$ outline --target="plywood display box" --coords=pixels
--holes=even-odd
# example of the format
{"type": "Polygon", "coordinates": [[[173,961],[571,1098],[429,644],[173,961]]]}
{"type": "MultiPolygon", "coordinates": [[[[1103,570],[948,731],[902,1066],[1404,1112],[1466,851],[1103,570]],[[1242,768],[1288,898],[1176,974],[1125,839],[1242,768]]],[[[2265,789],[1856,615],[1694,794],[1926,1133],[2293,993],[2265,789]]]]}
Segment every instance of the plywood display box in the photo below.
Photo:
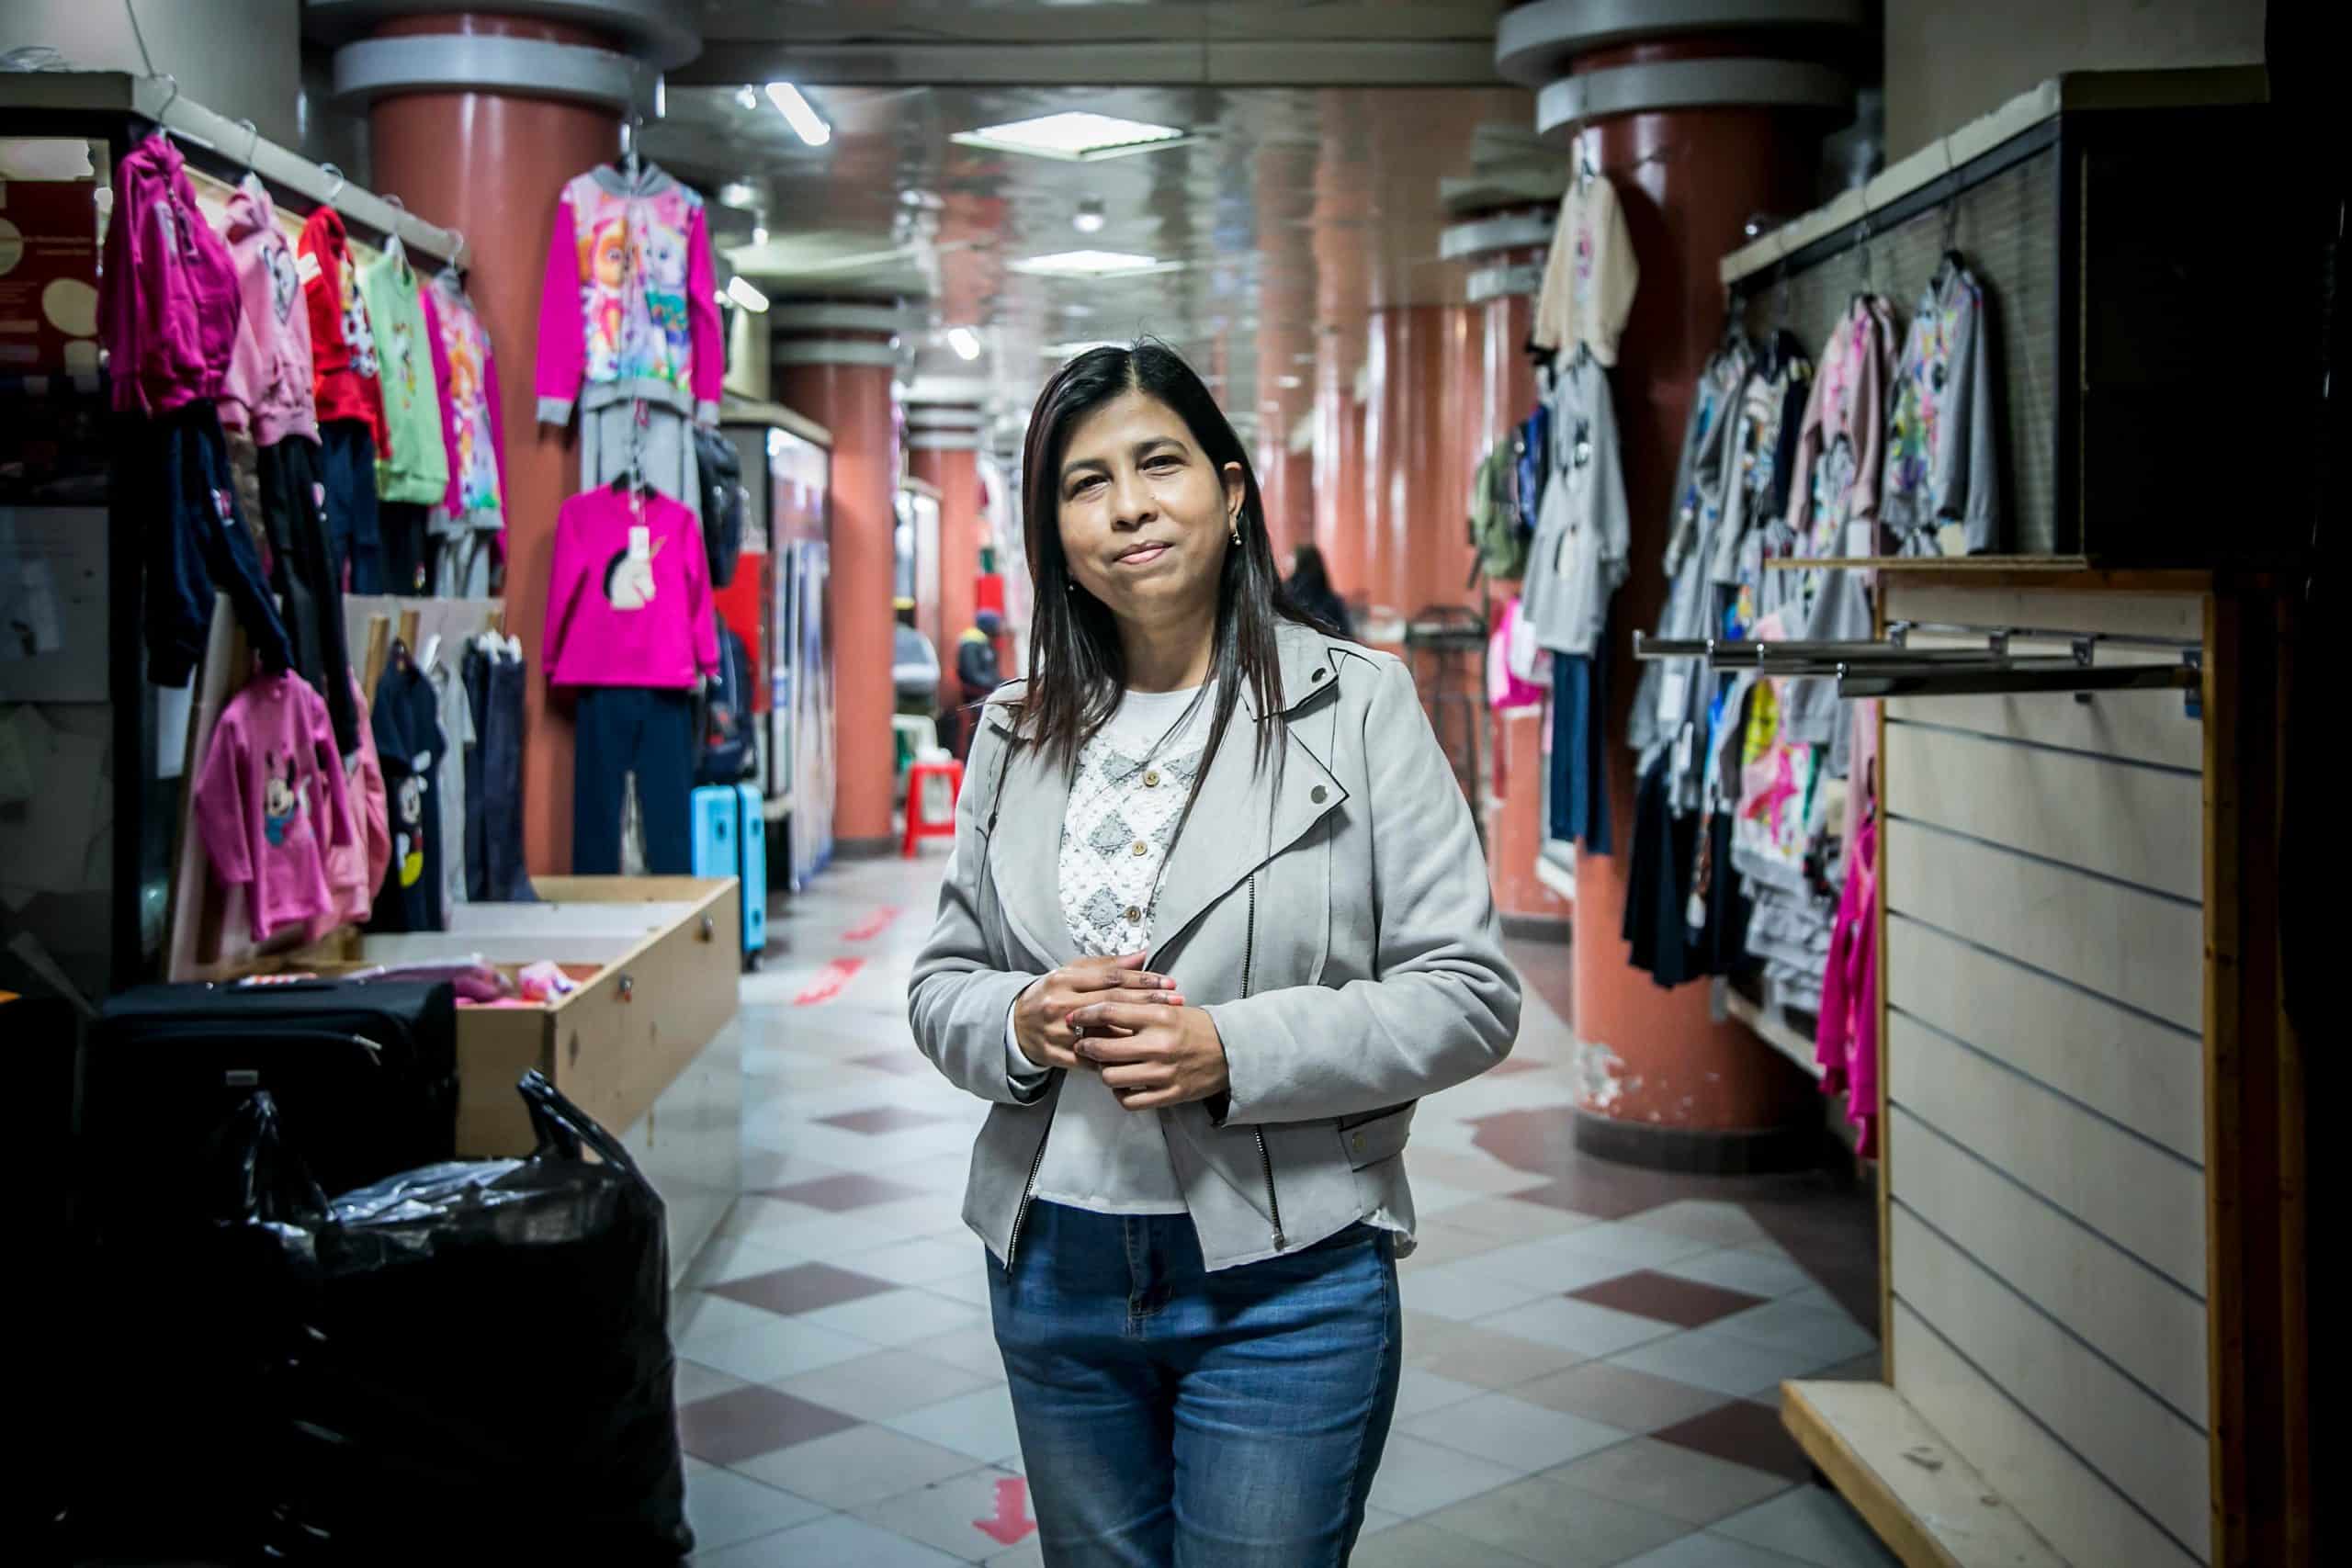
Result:
{"type": "Polygon", "coordinates": [[[460,1089],[456,1139],[461,1158],[527,1155],[536,1142],[515,1081],[535,1066],[588,1114],[616,1133],[635,1126],[727,1024],[738,1007],[740,916],[734,879],[544,876],[534,879],[544,902],[459,904],[447,931],[405,935],[345,934],[298,957],[296,965],[332,974],[374,965],[475,954],[508,973],[542,959],[555,962],[580,982],[578,989],[546,1006],[460,1008],[456,1038],[460,1089]]]}

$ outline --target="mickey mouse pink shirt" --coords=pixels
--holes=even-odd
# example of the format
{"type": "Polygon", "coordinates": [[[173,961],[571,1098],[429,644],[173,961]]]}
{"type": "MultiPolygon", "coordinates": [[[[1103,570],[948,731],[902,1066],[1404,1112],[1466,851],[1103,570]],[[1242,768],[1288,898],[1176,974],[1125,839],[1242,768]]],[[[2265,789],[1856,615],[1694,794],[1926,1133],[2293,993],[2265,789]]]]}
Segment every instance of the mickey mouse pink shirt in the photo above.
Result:
{"type": "Polygon", "coordinates": [[[635,501],[609,486],[602,486],[567,500],[559,516],[546,619],[545,663],[554,685],[683,689],[718,669],[718,642],[707,564],[699,522],[683,504],[650,491],[635,501]]]}
{"type": "Polygon", "coordinates": [[[330,876],[330,854],[360,842],[326,705],[300,676],[286,671],[254,678],[232,698],[218,719],[194,792],[194,816],[216,876],[222,884],[245,887],[254,941],[264,943],[296,929],[315,941],[340,921],[341,913],[330,876]]]}

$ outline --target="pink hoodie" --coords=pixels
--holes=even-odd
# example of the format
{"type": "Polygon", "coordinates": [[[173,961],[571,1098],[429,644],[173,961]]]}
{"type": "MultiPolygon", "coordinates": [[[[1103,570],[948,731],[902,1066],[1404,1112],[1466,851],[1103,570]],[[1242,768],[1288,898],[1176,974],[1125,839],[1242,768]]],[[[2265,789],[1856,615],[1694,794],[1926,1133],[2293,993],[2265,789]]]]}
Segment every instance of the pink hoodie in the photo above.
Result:
{"type": "Polygon", "coordinates": [[[339,921],[341,910],[328,874],[331,853],[358,842],[358,833],[324,700],[297,674],[258,675],[230,699],[215,728],[194,792],[194,816],[219,881],[246,887],[254,939],[258,944],[298,928],[314,940],[339,921]]]}
{"type": "Polygon", "coordinates": [[[701,197],[660,170],[645,167],[634,190],[607,164],[576,176],[565,186],[554,220],[542,290],[536,379],[538,420],[556,426],[569,423],[576,402],[588,410],[631,399],[673,408],[707,425],[718,423],[727,352],[716,299],[716,275],[701,197]]]}
{"type": "Polygon", "coordinates": [[[242,318],[219,397],[219,413],[225,430],[250,430],[255,446],[271,446],[289,435],[318,439],[309,315],[293,248],[277,224],[273,201],[260,182],[249,175],[237,188],[227,205],[228,247],[235,266],[243,306],[242,318]]]}
{"type": "Polygon", "coordinates": [[[115,167],[112,210],[105,238],[98,315],[101,340],[107,353],[113,406],[118,410],[158,415],[218,395],[238,331],[241,306],[236,269],[225,246],[199,209],[179,148],[160,131],[133,148],[115,167]]]}
{"type": "Polygon", "coordinates": [[[345,788],[351,807],[361,819],[359,840],[347,845],[331,845],[327,856],[327,880],[336,901],[336,923],[364,924],[372,913],[374,890],[380,886],[391,854],[387,793],[374,740],[368,700],[356,671],[350,673],[358,733],[358,747],[345,761],[345,788]]]}
{"type": "Polygon", "coordinates": [[[641,513],[609,485],[568,499],[560,513],[547,608],[545,661],[553,685],[684,689],[718,669],[717,630],[700,523],[684,506],[655,492],[644,493],[641,513]]]}

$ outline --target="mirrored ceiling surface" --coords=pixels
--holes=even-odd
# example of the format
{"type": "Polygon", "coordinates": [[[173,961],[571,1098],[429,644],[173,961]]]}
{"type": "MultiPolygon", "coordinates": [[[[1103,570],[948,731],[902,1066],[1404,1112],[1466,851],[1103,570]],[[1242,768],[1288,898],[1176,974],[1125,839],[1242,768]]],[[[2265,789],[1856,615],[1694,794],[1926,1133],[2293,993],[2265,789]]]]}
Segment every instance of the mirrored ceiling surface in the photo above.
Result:
{"type": "Polygon", "coordinates": [[[737,271],[773,298],[904,299],[920,327],[910,334],[912,376],[983,377],[1000,407],[1023,409],[1067,345],[1152,333],[1174,344],[1211,378],[1237,421],[1280,430],[1306,407],[1318,336],[1351,372],[1371,308],[1461,299],[1465,268],[1439,260],[1440,179],[1509,164],[1559,164],[1531,137],[1529,95],[1507,86],[1354,86],[1343,87],[808,85],[802,94],[831,131],[823,146],[808,146],[757,82],[671,87],[665,119],[644,131],[645,152],[714,197],[714,242],[737,271]],[[1183,139],[1154,151],[1076,162],[958,143],[957,133],[1075,111],[1174,128],[1183,139]],[[1149,267],[1113,277],[1043,276],[1023,269],[1041,259],[1082,249],[1149,259],[1149,267]],[[975,328],[981,357],[966,363],[945,341],[949,327],[975,328]]]}

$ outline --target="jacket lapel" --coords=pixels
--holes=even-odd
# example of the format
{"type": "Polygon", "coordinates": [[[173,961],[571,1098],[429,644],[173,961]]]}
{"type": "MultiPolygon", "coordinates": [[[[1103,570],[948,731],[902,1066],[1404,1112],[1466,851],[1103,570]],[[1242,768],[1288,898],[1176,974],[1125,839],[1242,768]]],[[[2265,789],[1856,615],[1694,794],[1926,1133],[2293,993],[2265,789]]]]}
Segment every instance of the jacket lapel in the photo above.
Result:
{"type": "Polygon", "coordinates": [[[1009,749],[1000,792],[993,797],[1001,805],[989,852],[989,870],[1011,932],[1048,970],[1065,965],[1079,957],[1061,904],[1058,878],[1062,823],[1067,807],[1069,782],[1060,770],[1048,765],[1039,748],[1012,738],[1010,716],[997,721],[1009,749]]]}
{"type": "Polygon", "coordinates": [[[1245,690],[1219,750],[1209,761],[1182,833],[1170,849],[1152,920],[1154,964],[1160,951],[1182,937],[1199,916],[1261,864],[1285,849],[1348,798],[1348,793],[1301,739],[1295,726],[1306,710],[1331,702],[1337,676],[1319,634],[1286,624],[1279,635],[1286,726],[1262,770],[1255,765],[1259,719],[1250,694],[1245,690]]]}

